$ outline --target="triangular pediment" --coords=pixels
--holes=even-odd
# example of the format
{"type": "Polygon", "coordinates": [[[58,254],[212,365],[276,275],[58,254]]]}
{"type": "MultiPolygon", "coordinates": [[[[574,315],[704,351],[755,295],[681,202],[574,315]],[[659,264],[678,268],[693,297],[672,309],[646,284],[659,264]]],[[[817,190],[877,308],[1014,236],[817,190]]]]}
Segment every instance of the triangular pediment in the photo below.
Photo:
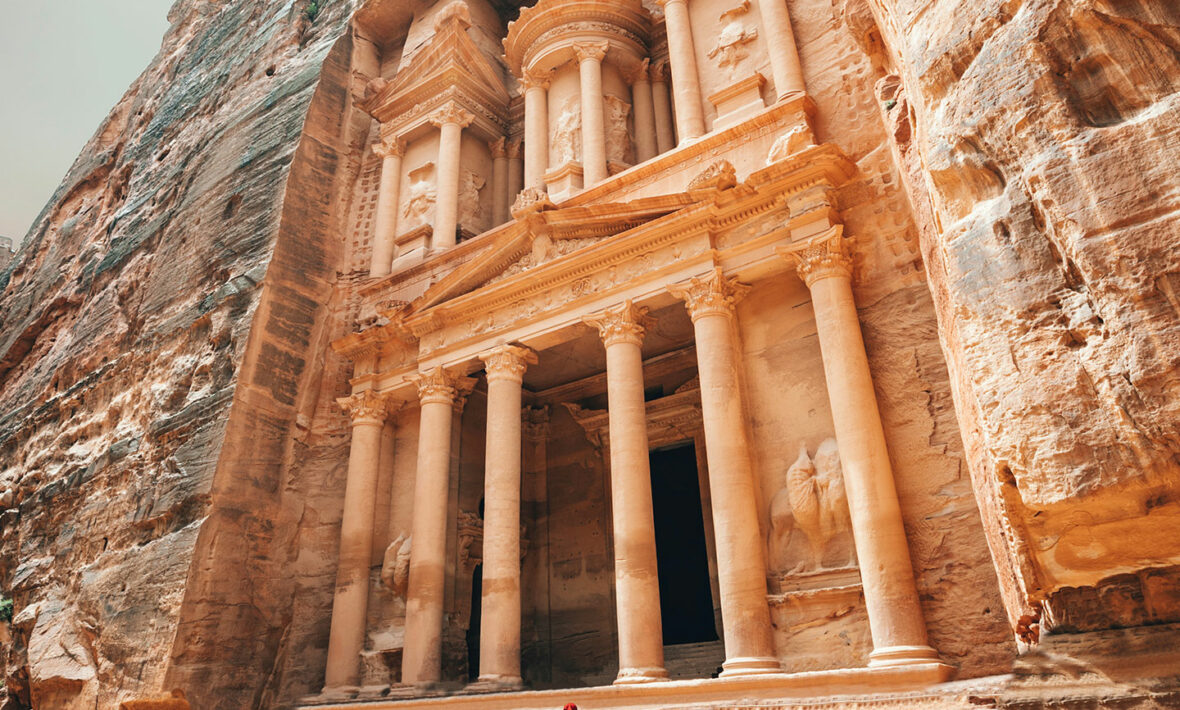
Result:
{"type": "Polygon", "coordinates": [[[491,235],[492,241],[480,255],[441,278],[412,303],[408,313],[418,313],[487,286],[491,287],[515,277],[524,277],[530,270],[564,259],[574,259],[578,253],[655,220],[695,204],[692,195],[679,194],[637,199],[625,203],[579,206],[535,212],[513,222],[491,235]]]}

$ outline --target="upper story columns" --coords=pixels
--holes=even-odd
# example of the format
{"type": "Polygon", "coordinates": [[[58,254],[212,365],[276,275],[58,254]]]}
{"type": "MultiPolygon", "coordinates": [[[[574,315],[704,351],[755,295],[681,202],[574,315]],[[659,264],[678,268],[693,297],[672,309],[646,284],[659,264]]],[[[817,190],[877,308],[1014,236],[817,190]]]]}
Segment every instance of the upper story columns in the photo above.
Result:
{"type": "Polygon", "coordinates": [[[449,103],[431,117],[431,123],[439,128],[439,140],[437,197],[434,226],[433,248],[447,248],[455,245],[457,238],[461,143],[461,133],[474,119],[474,115],[454,103],[449,103]]]}
{"type": "Polygon", "coordinates": [[[591,186],[607,178],[607,164],[602,71],[602,62],[609,48],[609,41],[577,42],[572,46],[579,65],[582,131],[582,143],[584,186],[591,186]]]}
{"type": "Polygon", "coordinates": [[[700,82],[696,60],[696,53],[688,8],[688,0],[658,0],[664,9],[676,120],[677,132],[681,143],[700,137],[706,133],[700,82]]]}
{"type": "Polygon", "coordinates": [[[395,240],[397,228],[397,216],[401,182],[402,160],[405,153],[405,143],[398,138],[390,138],[372,146],[372,151],[382,159],[382,163],[373,240],[373,248],[370,267],[370,275],[374,277],[383,276],[390,272],[392,261],[395,255],[395,240]]]}
{"type": "Polygon", "coordinates": [[[547,73],[526,72],[520,81],[524,88],[525,108],[524,181],[524,188],[545,190],[544,175],[548,168],[549,140],[548,97],[549,77],[547,73]]]}
{"type": "Polygon", "coordinates": [[[772,74],[778,99],[793,93],[806,91],[793,29],[785,0],[760,0],[758,4],[767,45],[772,74]]]}

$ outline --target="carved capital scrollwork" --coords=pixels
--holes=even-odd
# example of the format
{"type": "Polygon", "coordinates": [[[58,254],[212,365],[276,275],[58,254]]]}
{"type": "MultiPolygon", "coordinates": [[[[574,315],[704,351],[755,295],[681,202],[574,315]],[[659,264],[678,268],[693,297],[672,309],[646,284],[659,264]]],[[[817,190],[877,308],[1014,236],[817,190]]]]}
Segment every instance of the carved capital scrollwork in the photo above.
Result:
{"type": "Polygon", "coordinates": [[[522,434],[525,439],[531,441],[543,441],[548,437],[550,420],[548,404],[538,407],[528,406],[522,407],[522,434]]]}
{"type": "Polygon", "coordinates": [[[610,46],[607,40],[593,42],[573,42],[572,47],[575,55],[580,62],[592,59],[599,62],[603,60],[610,46]]]}
{"type": "Polygon", "coordinates": [[[530,89],[538,89],[547,90],[550,88],[551,72],[525,71],[518,81],[526,91],[530,89]]]}
{"type": "Polygon", "coordinates": [[[353,426],[360,424],[383,424],[391,409],[385,396],[370,390],[362,391],[346,397],[337,398],[337,403],[351,418],[353,426]]]}
{"type": "Polygon", "coordinates": [[[503,159],[508,157],[507,152],[506,139],[502,137],[494,141],[488,143],[493,159],[503,159]]]}
{"type": "Polygon", "coordinates": [[[474,383],[473,379],[448,372],[443,367],[439,366],[420,373],[410,379],[418,388],[419,400],[421,404],[434,403],[454,404],[456,399],[461,396],[461,390],[466,389],[462,396],[469,392],[474,383]]]}
{"type": "Polygon", "coordinates": [[[851,279],[853,267],[851,256],[847,251],[847,243],[843,236],[843,225],[837,225],[820,235],[800,244],[787,247],[778,247],[777,252],[795,266],[798,273],[809,288],[816,282],[824,278],[839,277],[851,279]]]}
{"type": "Polygon", "coordinates": [[[721,268],[717,266],[710,275],[691,279],[687,284],[676,284],[667,286],[667,290],[674,296],[685,301],[690,317],[694,322],[703,317],[717,315],[733,318],[735,304],[749,291],[750,286],[738,282],[736,278],[725,278],[721,268]]]}
{"type": "Polygon", "coordinates": [[[538,360],[536,353],[527,347],[506,344],[480,355],[479,358],[485,363],[488,382],[496,380],[509,380],[520,383],[529,364],[536,364],[538,360]]]}
{"type": "Polygon", "coordinates": [[[646,58],[635,64],[624,72],[623,76],[625,80],[629,85],[633,85],[637,83],[645,83],[649,82],[649,66],[650,60],[646,58]]]}
{"type": "Polygon", "coordinates": [[[429,119],[431,123],[437,127],[441,127],[448,124],[457,125],[462,128],[466,128],[474,120],[475,115],[461,107],[458,103],[452,101],[439,108],[429,119]]]}
{"type": "Polygon", "coordinates": [[[649,72],[650,80],[654,83],[667,83],[669,80],[669,66],[667,61],[662,60],[651,65],[649,72]]]}
{"type": "Polygon", "coordinates": [[[405,142],[398,138],[384,140],[371,146],[373,152],[378,156],[382,158],[395,157],[404,157],[406,146],[405,142]]]}
{"type": "Polygon", "coordinates": [[[582,322],[596,328],[606,347],[619,343],[629,343],[641,346],[646,330],[654,325],[655,320],[647,315],[649,308],[642,306],[637,306],[629,299],[621,305],[609,308],[599,314],[582,317],[582,322]]]}
{"type": "Polygon", "coordinates": [[[523,158],[523,142],[520,138],[514,140],[508,141],[506,149],[506,154],[509,159],[519,159],[523,158]]]}

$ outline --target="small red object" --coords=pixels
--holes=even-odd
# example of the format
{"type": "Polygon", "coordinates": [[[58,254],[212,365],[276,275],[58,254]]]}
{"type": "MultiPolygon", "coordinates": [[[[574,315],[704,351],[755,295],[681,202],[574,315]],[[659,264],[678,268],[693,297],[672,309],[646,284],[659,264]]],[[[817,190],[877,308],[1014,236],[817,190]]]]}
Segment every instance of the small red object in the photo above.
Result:
{"type": "Polygon", "coordinates": [[[577,704],[573,703],[568,703],[564,706],[563,710],[578,710],[577,704]]]}

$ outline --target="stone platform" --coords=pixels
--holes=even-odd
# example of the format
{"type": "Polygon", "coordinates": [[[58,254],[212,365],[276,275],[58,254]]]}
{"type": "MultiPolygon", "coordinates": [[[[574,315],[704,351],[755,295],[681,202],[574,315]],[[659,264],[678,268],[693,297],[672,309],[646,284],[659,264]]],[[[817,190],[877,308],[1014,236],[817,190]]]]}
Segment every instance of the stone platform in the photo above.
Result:
{"type": "Polygon", "coordinates": [[[930,702],[953,699],[942,694],[919,692],[946,682],[955,673],[953,668],[940,662],[896,668],[860,668],[728,678],[671,681],[636,685],[616,685],[582,688],[476,694],[459,691],[449,694],[438,692],[429,696],[340,700],[306,698],[299,707],[320,710],[409,710],[419,708],[458,708],[465,710],[556,710],[571,702],[583,710],[598,710],[632,708],[712,708],[777,707],[780,703],[804,700],[829,699],[835,696],[858,696],[857,702],[875,698],[894,706],[902,699],[911,707],[927,706],[930,702]]]}

